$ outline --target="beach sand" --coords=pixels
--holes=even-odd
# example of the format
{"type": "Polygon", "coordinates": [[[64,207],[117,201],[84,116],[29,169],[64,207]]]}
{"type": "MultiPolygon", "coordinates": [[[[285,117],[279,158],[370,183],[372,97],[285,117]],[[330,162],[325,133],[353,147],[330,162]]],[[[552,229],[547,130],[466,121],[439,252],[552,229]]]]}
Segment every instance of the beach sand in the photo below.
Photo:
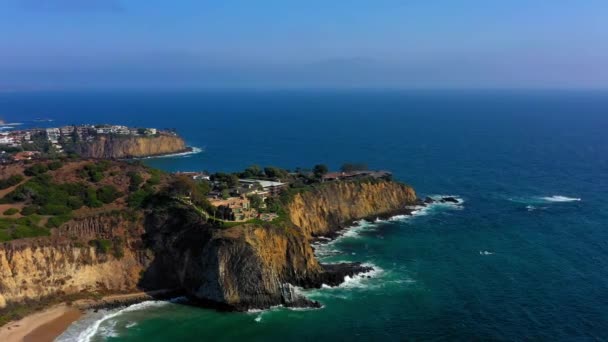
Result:
{"type": "Polygon", "coordinates": [[[118,294],[106,296],[101,299],[83,299],[76,301],[71,305],[63,303],[32,314],[18,321],[12,322],[4,326],[0,327],[0,342],[15,342],[19,341],[34,342],[39,342],[52,341],[66,330],[72,323],[76,321],[82,316],[84,311],[96,306],[112,305],[118,303],[126,304],[130,302],[135,302],[153,299],[153,296],[160,296],[176,292],[173,290],[156,290],[158,291],[128,293],[124,294],[118,294]]]}
{"type": "Polygon", "coordinates": [[[77,307],[60,304],[40,312],[28,316],[18,321],[10,323],[0,328],[0,341],[7,342],[27,341],[36,342],[52,341],[62,333],[68,326],[81,317],[81,312],[77,307]]]}

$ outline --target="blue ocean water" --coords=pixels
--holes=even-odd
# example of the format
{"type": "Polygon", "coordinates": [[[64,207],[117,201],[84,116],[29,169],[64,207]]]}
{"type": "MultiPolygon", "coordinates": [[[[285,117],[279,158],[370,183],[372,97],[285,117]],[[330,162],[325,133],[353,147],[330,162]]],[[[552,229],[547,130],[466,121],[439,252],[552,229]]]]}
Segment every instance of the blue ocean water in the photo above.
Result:
{"type": "Polygon", "coordinates": [[[251,313],[222,313],[171,303],[146,302],[120,311],[101,312],[76,323],[60,338],[111,341],[323,339],[353,340],[536,339],[608,339],[608,93],[575,91],[256,91],[209,91],[205,92],[41,93],[0,94],[0,113],[6,121],[33,125],[36,117],[55,119],[50,124],[105,122],[141,126],[177,128],[190,145],[202,148],[203,152],[186,156],[149,159],[144,162],[166,170],[239,170],[251,164],[282,166],[286,168],[309,167],[322,161],[336,169],[342,162],[366,162],[373,168],[393,170],[396,178],[413,186],[420,195],[453,194],[465,201],[460,206],[435,206],[412,217],[376,222],[361,222],[341,238],[317,249],[324,261],[361,261],[376,266],[372,276],[349,279],[343,286],[303,292],[325,304],[322,309],[297,311],[280,308],[251,313]]]}

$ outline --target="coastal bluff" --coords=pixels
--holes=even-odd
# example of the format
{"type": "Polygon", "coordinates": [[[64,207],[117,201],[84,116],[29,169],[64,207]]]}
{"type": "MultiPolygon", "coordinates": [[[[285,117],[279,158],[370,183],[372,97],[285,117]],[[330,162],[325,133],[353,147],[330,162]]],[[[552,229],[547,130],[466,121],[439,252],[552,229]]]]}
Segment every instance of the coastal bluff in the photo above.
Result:
{"type": "Polygon", "coordinates": [[[191,150],[186,145],[185,141],[180,136],[162,134],[154,136],[118,136],[106,135],[97,137],[95,140],[78,144],[73,148],[73,152],[85,158],[110,159],[140,158],[187,152],[191,150]]]}
{"type": "Polygon", "coordinates": [[[174,290],[184,294],[194,303],[224,310],[262,309],[277,305],[304,307],[319,307],[321,303],[302,297],[294,287],[315,288],[340,285],[345,278],[372,270],[360,263],[322,264],[316,258],[310,240],[316,236],[330,236],[355,220],[405,212],[410,204],[419,203],[413,188],[390,180],[366,179],[325,182],[292,192],[288,190],[282,198],[284,211],[276,222],[256,220],[225,225],[212,221],[190,202],[178,200],[165,189],[173,189],[174,175],[159,174],[141,165],[117,161],[107,161],[103,169],[91,169],[91,161],[69,162],[56,170],[49,170],[47,177],[32,178],[29,182],[47,180],[52,188],[59,186],[57,182],[76,179],[90,188],[107,189],[108,185],[116,187],[115,200],[106,205],[77,209],[72,217],[51,230],[49,236],[18,239],[0,244],[0,308],[8,309],[34,302],[43,303],[93,296],[144,291],[174,290]],[[148,191],[150,197],[137,208],[130,205],[144,191],[148,191]],[[95,171],[104,176],[100,180],[81,170],[95,171]],[[142,178],[134,183],[133,172],[138,172],[142,178]]]}
{"type": "Polygon", "coordinates": [[[328,183],[311,191],[296,194],[288,206],[288,210],[291,221],[310,237],[332,235],[346,224],[359,219],[388,215],[399,212],[409,205],[418,204],[416,194],[413,188],[397,182],[389,181],[376,181],[372,182],[334,182],[328,183]]]}

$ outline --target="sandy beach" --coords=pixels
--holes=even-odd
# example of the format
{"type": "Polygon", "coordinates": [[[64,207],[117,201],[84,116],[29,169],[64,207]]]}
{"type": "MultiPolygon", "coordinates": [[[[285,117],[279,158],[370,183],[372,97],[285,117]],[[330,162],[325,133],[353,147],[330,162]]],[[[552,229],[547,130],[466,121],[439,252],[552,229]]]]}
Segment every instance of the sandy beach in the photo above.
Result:
{"type": "Polygon", "coordinates": [[[62,333],[72,323],[80,318],[82,314],[80,309],[75,306],[69,306],[65,304],[60,304],[28,316],[18,321],[12,322],[0,328],[0,341],[7,342],[27,341],[38,342],[52,341],[62,333]]]}
{"type": "Polygon", "coordinates": [[[139,292],[123,294],[110,295],[97,300],[91,299],[83,299],[76,301],[71,305],[64,303],[56,305],[42,311],[34,313],[17,321],[12,322],[0,327],[0,342],[15,342],[19,341],[34,342],[41,342],[52,341],[66,330],[71,324],[79,319],[85,311],[95,307],[111,305],[129,305],[141,301],[153,299],[154,296],[161,296],[173,293],[175,290],[158,290],[149,292],[139,292]]]}

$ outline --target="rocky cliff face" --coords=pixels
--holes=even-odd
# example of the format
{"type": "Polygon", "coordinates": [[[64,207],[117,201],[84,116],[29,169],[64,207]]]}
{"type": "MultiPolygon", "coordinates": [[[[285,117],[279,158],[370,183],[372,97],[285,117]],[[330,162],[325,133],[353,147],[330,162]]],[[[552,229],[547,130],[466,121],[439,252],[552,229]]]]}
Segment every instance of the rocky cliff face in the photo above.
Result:
{"type": "MultiPolygon", "coordinates": [[[[82,292],[123,292],[137,289],[143,271],[149,267],[153,256],[147,251],[139,247],[138,238],[133,238],[127,230],[137,226],[137,222],[129,222],[118,217],[100,216],[70,222],[55,232],[53,237],[19,240],[0,244],[0,309],[7,304],[53,296],[75,294],[82,292]],[[105,239],[110,240],[120,238],[122,256],[116,256],[110,251],[101,252],[97,247],[86,245],[92,239],[105,239]]],[[[132,233],[137,234],[136,230],[132,233]]]]}
{"type": "Polygon", "coordinates": [[[193,299],[205,304],[227,309],[246,310],[252,308],[264,308],[281,304],[288,306],[316,306],[320,304],[301,297],[294,290],[292,286],[319,287],[323,284],[339,285],[345,278],[369,269],[358,264],[321,265],[316,259],[309,241],[311,236],[329,233],[349,221],[383,213],[394,212],[415,201],[415,193],[411,188],[395,183],[382,181],[367,183],[335,183],[324,185],[314,191],[296,195],[288,208],[293,224],[287,223],[280,226],[249,224],[227,228],[220,228],[207,223],[193,208],[167,199],[154,205],[141,220],[129,221],[110,215],[71,221],[56,231],[51,238],[15,241],[0,245],[0,307],[28,299],[82,292],[115,292],[133,290],[154,290],[166,288],[181,288],[193,299]],[[120,257],[77,242],[98,239],[112,240],[118,237],[125,242],[124,255],[120,257]]]}
{"type": "Polygon", "coordinates": [[[87,158],[135,158],[153,156],[183,152],[188,151],[184,141],[179,136],[163,135],[158,136],[145,137],[133,136],[126,137],[120,136],[100,136],[94,141],[78,144],[75,148],[75,153],[87,158]]]}
{"type": "MultiPolygon", "coordinates": [[[[209,226],[193,213],[182,207],[174,207],[164,212],[157,211],[149,218],[147,225],[151,233],[146,243],[160,256],[155,261],[154,267],[156,274],[163,274],[166,282],[170,278],[193,297],[205,303],[224,308],[243,310],[254,308],[264,308],[274,305],[308,305],[315,304],[293,294],[289,284],[305,286],[319,286],[330,275],[314,258],[313,251],[302,232],[295,227],[265,227],[250,224],[224,229],[209,226]],[[175,227],[181,227],[180,231],[175,233],[175,227]]],[[[352,267],[345,267],[331,274],[353,270],[338,277],[343,281],[344,275],[357,271],[352,267]]],[[[149,278],[147,273],[144,277],[144,283],[154,283],[153,276],[149,278]]]]}
{"type": "Polygon", "coordinates": [[[346,223],[359,219],[402,211],[406,205],[416,204],[416,194],[412,188],[399,183],[388,181],[377,181],[375,182],[336,182],[323,184],[315,190],[295,195],[288,207],[290,219],[295,225],[299,227],[309,236],[316,236],[329,235],[342,227],[346,223]]]}

